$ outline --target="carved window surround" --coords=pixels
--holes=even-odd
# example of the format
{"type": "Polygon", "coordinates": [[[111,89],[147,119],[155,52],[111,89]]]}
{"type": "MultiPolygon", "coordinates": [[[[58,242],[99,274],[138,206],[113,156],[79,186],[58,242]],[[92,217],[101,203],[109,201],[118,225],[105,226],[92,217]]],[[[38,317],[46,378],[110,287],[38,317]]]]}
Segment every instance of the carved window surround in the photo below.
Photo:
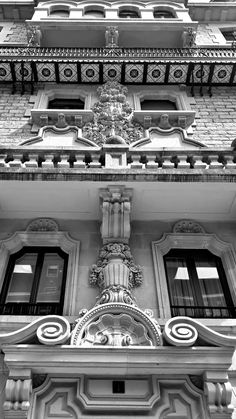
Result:
{"type": "Polygon", "coordinates": [[[178,88],[173,88],[172,86],[166,86],[165,88],[157,89],[153,88],[150,92],[146,90],[141,90],[133,95],[134,107],[135,109],[133,113],[135,122],[136,120],[141,124],[147,125],[148,120],[149,127],[154,126],[158,126],[160,119],[161,115],[167,114],[169,118],[169,122],[172,127],[175,126],[185,128],[189,128],[193,124],[195,117],[195,112],[191,108],[191,103],[194,103],[194,99],[188,97],[186,92],[180,87],[178,88]],[[141,101],[145,99],[158,100],[168,100],[176,103],[177,110],[141,110],[141,101]]]}
{"type": "Polygon", "coordinates": [[[53,88],[49,90],[39,91],[36,98],[34,107],[31,111],[31,115],[33,126],[31,132],[38,132],[38,127],[45,125],[55,125],[58,120],[58,114],[63,113],[68,124],[73,125],[79,126],[83,123],[91,121],[93,117],[93,112],[90,110],[91,106],[91,94],[88,90],[72,86],[68,86],[65,88],[53,88]],[[49,101],[56,98],[60,98],[64,99],[68,98],[72,99],[78,98],[84,101],[84,109],[64,109],[66,110],[60,109],[61,110],[53,109],[48,109],[48,105],[49,101]]]}
{"type": "MultiPolygon", "coordinates": [[[[72,239],[67,232],[57,231],[25,231],[23,232],[16,232],[8,239],[1,241],[0,252],[0,258],[1,262],[0,267],[0,287],[2,287],[4,279],[9,256],[17,252],[24,247],[38,246],[53,247],[60,247],[64,252],[68,254],[68,265],[66,278],[65,295],[63,313],[65,315],[72,315],[75,311],[75,299],[77,292],[76,286],[78,279],[79,251],[79,242],[72,239]]],[[[21,316],[21,320],[24,321],[23,316],[21,316]]]]}
{"type": "Polygon", "coordinates": [[[159,317],[164,318],[170,318],[171,316],[169,296],[167,286],[167,281],[164,264],[163,256],[168,253],[172,249],[207,249],[217,256],[221,258],[222,262],[228,282],[229,287],[234,304],[236,303],[236,286],[235,282],[236,272],[236,257],[235,252],[231,244],[221,241],[215,234],[189,233],[170,233],[164,235],[161,239],[152,243],[152,246],[157,292],[159,307],[159,317]]]}

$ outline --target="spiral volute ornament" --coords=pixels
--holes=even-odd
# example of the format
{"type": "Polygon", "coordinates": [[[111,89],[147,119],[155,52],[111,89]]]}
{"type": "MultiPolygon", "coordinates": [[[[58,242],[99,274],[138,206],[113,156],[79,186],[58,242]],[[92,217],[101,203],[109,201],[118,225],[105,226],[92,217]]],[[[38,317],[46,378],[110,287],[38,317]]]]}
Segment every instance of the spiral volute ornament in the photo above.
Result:
{"type": "Polygon", "coordinates": [[[66,343],[68,339],[70,336],[70,325],[68,321],[64,318],[58,318],[54,320],[56,321],[50,320],[51,321],[46,321],[39,326],[36,333],[38,338],[39,342],[45,345],[57,345],[66,343]]]}
{"type": "Polygon", "coordinates": [[[172,319],[167,322],[165,326],[163,334],[167,342],[175,346],[186,346],[184,347],[192,346],[196,341],[198,337],[198,332],[196,328],[192,325],[184,322],[179,322],[178,318],[174,319],[172,319]]]}

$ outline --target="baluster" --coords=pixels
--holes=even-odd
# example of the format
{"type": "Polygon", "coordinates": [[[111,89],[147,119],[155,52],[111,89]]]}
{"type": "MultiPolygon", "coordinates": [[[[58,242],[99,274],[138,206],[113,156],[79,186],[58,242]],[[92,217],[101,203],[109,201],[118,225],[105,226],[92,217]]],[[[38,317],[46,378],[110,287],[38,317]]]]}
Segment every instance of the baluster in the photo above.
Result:
{"type": "Polygon", "coordinates": [[[49,169],[54,168],[54,164],[53,160],[54,156],[53,154],[45,154],[44,157],[45,161],[43,162],[42,163],[42,168],[49,169]]]}
{"type": "Polygon", "coordinates": [[[130,168],[135,169],[141,169],[143,168],[143,164],[139,161],[141,156],[139,155],[141,154],[135,154],[133,155],[132,156],[132,163],[130,164],[130,168]]]}
{"type": "Polygon", "coordinates": [[[5,161],[7,157],[7,154],[1,154],[0,157],[0,167],[8,167],[8,165],[5,161]]]}
{"type": "Polygon", "coordinates": [[[57,163],[57,166],[59,169],[64,168],[68,168],[70,167],[70,163],[68,162],[69,158],[69,154],[62,154],[60,157],[61,161],[57,163]]]}
{"type": "Polygon", "coordinates": [[[180,169],[189,169],[190,167],[190,162],[185,161],[187,160],[187,156],[185,155],[178,155],[178,163],[177,168],[180,169]]]}
{"type": "Polygon", "coordinates": [[[157,169],[159,165],[157,161],[156,163],[156,155],[152,153],[153,154],[148,155],[147,153],[148,162],[146,164],[146,168],[149,169],[157,169]]]}
{"type": "Polygon", "coordinates": [[[91,151],[91,156],[92,162],[89,163],[89,167],[92,168],[101,168],[101,163],[99,162],[100,156],[100,154],[96,153],[92,153],[91,151]]]}
{"type": "Polygon", "coordinates": [[[38,155],[36,154],[30,154],[28,155],[29,159],[30,160],[25,162],[25,167],[28,168],[37,168],[38,166],[38,155]]]}
{"type": "Polygon", "coordinates": [[[169,160],[173,159],[172,158],[172,156],[164,156],[163,159],[162,168],[165,169],[173,169],[175,166],[175,164],[169,160]]]}
{"type": "Polygon", "coordinates": [[[73,167],[77,169],[85,169],[86,167],[86,165],[84,161],[84,152],[80,152],[80,153],[75,154],[75,159],[77,160],[73,163],[73,167]]]}
{"type": "Polygon", "coordinates": [[[19,168],[20,168],[23,166],[22,159],[23,157],[22,153],[20,154],[13,154],[13,161],[10,161],[9,164],[10,167],[19,168]]]}
{"type": "Polygon", "coordinates": [[[225,159],[227,163],[226,162],[225,169],[235,169],[236,167],[236,163],[233,161],[235,156],[233,155],[225,155],[225,159]]]}
{"type": "Polygon", "coordinates": [[[210,162],[209,169],[220,169],[224,168],[224,167],[223,163],[222,163],[218,161],[219,157],[218,155],[211,155],[210,158],[210,162]]]}
{"type": "Polygon", "coordinates": [[[193,155],[192,160],[194,167],[194,169],[206,169],[207,165],[206,163],[202,161],[202,156],[194,156],[193,155]]]}

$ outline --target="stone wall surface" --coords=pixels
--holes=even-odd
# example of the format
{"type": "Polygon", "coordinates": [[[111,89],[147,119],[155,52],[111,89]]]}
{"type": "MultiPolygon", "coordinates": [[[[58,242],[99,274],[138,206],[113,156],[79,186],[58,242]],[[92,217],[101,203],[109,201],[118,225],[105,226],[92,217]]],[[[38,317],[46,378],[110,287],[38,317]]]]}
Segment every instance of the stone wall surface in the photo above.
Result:
{"type": "MultiPolygon", "coordinates": [[[[202,97],[199,93],[199,87],[195,87],[195,94],[194,99],[191,105],[192,110],[196,110],[196,125],[193,130],[193,139],[202,143],[208,147],[226,148],[231,146],[232,141],[236,138],[236,87],[212,87],[213,94],[211,98],[204,87],[202,97]]],[[[11,94],[12,86],[10,85],[0,86],[0,131],[1,145],[17,145],[21,142],[36,135],[31,132],[32,125],[30,118],[30,110],[35,106],[29,90],[29,86],[26,87],[26,91],[22,96],[17,85],[17,90],[15,94],[11,94]]],[[[34,94],[34,98],[36,97],[37,89],[44,86],[36,86],[34,94]]],[[[96,93],[96,87],[94,87],[94,93],[96,93]]]]}

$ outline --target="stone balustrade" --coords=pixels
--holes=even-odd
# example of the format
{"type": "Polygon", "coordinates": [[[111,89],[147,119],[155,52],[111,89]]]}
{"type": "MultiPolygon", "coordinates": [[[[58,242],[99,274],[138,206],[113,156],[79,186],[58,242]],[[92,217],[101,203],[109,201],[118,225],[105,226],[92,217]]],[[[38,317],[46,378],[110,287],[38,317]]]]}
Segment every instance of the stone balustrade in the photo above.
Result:
{"type": "Polygon", "coordinates": [[[145,150],[137,149],[129,150],[128,147],[118,150],[104,147],[96,150],[68,148],[60,148],[59,150],[51,149],[35,149],[27,147],[23,147],[20,149],[4,149],[0,150],[0,171],[13,171],[21,169],[27,171],[50,170],[65,171],[86,169],[87,170],[105,169],[122,170],[150,170],[154,171],[167,170],[179,170],[183,171],[188,170],[227,170],[236,169],[236,153],[233,148],[214,150],[206,148],[193,150],[174,149],[172,150],[163,149],[153,150],[145,150]],[[114,166],[112,163],[114,157],[114,166]]]}

